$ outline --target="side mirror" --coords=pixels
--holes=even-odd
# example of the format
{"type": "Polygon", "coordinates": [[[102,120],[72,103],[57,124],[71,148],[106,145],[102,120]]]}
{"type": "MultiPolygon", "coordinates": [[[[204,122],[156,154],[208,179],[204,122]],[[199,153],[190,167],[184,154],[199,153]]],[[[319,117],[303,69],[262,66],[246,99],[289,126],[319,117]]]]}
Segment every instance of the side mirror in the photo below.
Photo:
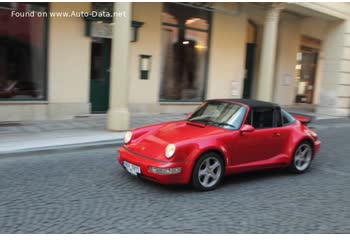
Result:
{"type": "Polygon", "coordinates": [[[252,126],[247,124],[244,124],[240,130],[241,135],[243,135],[243,133],[245,133],[254,132],[255,130],[256,129],[252,126]]]}
{"type": "Polygon", "coordinates": [[[186,118],[187,119],[191,117],[192,113],[192,112],[185,114],[186,118]]]}

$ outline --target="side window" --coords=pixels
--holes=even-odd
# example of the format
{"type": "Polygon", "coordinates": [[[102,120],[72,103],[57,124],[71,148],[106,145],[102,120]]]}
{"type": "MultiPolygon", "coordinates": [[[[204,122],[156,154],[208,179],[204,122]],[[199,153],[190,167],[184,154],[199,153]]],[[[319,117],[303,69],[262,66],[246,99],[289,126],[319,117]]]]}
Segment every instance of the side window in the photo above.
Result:
{"type": "Polygon", "coordinates": [[[253,117],[253,122],[252,124],[254,128],[259,129],[268,128],[272,128],[273,126],[273,109],[269,109],[267,108],[265,109],[254,109],[252,113],[253,117]]]}
{"type": "Polygon", "coordinates": [[[282,127],[283,125],[282,118],[282,114],[280,109],[278,108],[279,109],[275,109],[274,112],[274,122],[277,124],[274,126],[278,127],[282,127]]]}
{"type": "Polygon", "coordinates": [[[289,113],[282,109],[282,122],[283,126],[289,125],[295,122],[296,121],[293,117],[293,116],[289,114],[289,113]]]}

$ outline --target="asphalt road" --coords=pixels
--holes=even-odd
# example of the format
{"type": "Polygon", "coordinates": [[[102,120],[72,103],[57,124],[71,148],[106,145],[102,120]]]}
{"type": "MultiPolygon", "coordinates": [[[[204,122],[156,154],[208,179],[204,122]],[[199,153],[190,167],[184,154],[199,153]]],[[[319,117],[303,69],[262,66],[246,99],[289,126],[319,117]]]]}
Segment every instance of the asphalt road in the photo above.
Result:
{"type": "Polygon", "coordinates": [[[227,177],[219,189],[209,192],[197,192],[186,186],[163,186],[141,180],[126,173],[116,162],[116,147],[100,148],[66,152],[49,153],[0,159],[0,233],[350,233],[350,125],[338,127],[322,127],[318,130],[323,145],[309,172],[302,175],[293,175],[281,170],[259,172],[227,177]]]}

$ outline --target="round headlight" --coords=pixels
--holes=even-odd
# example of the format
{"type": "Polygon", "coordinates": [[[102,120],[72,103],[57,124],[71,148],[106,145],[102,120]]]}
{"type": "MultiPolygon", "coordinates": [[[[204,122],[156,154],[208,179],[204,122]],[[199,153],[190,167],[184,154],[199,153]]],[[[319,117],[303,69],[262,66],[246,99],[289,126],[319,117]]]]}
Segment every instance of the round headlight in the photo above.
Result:
{"type": "Polygon", "coordinates": [[[126,132],[126,133],[124,137],[124,143],[126,144],[130,142],[132,138],[132,133],[133,132],[130,131],[126,132]]]}
{"type": "Polygon", "coordinates": [[[174,144],[168,144],[165,150],[165,154],[166,158],[170,158],[174,155],[176,148],[174,144]]]}

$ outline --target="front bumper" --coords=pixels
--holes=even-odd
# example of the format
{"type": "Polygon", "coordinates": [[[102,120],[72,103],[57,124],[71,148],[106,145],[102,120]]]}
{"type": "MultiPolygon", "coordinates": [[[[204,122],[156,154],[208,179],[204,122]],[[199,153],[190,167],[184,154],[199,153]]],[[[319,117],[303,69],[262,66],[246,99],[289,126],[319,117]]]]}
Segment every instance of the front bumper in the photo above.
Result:
{"type": "Polygon", "coordinates": [[[174,162],[170,162],[162,160],[151,159],[132,152],[123,146],[118,149],[119,156],[117,160],[122,167],[123,165],[123,161],[126,161],[137,166],[141,167],[141,174],[138,175],[141,177],[158,183],[165,184],[186,184],[189,182],[192,170],[192,166],[189,161],[174,162]],[[149,167],[164,168],[176,168],[181,167],[181,172],[176,174],[162,175],[157,174],[149,172],[149,167]]]}

